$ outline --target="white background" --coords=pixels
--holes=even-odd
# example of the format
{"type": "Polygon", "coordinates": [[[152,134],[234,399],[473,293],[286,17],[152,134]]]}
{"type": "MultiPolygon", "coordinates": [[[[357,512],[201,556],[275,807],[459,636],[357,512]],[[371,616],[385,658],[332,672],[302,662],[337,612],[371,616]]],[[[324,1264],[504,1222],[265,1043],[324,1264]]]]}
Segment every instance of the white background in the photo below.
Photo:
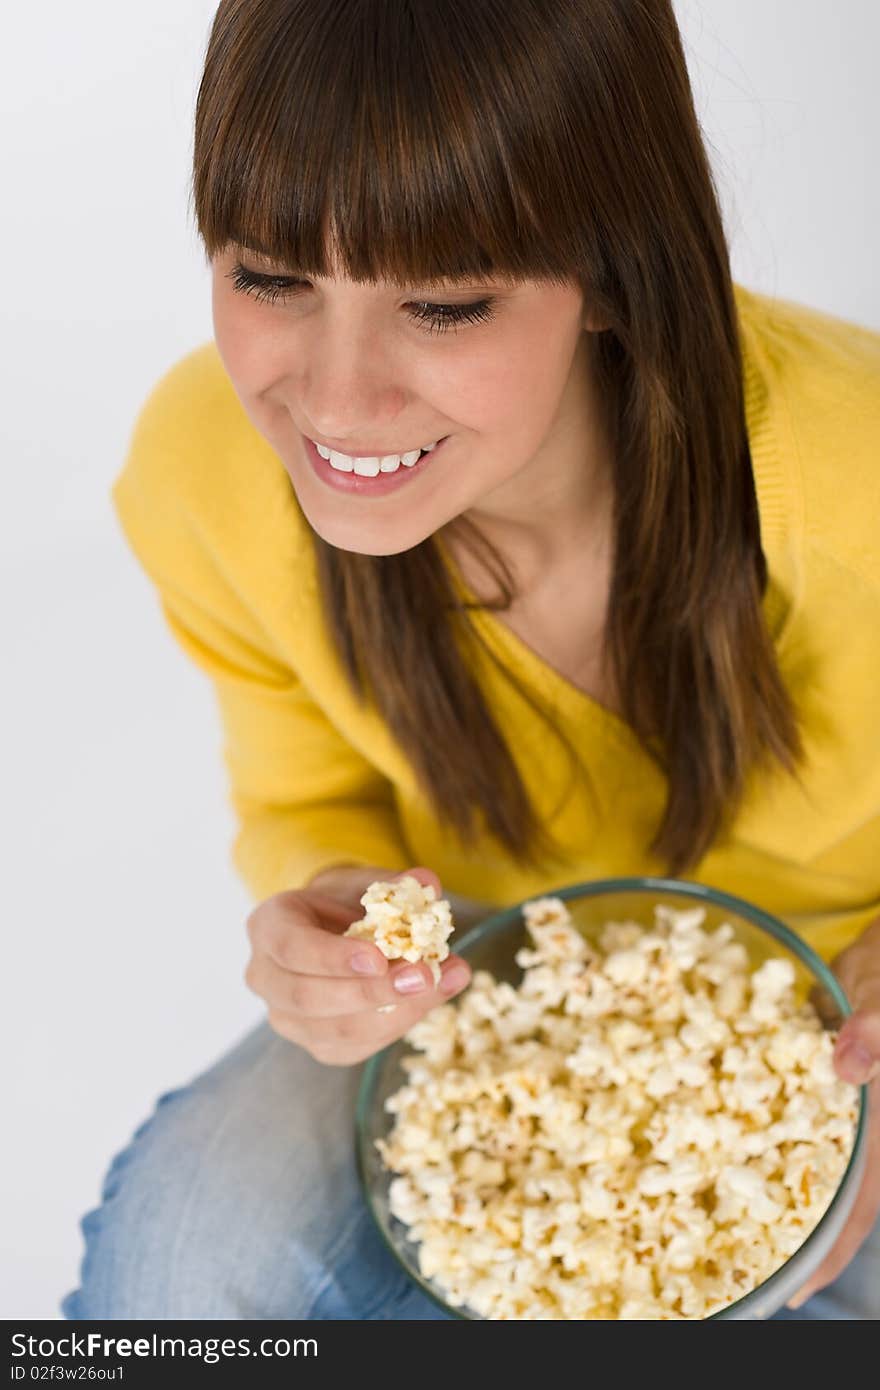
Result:
{"type": "MultiPolygon", "coordinates": [[[[180,355],[211,337],[209,277],[188,204],[194,104],[215,0],[156,0],[134,6],[114,0],[15,6],[5,21],[0,73],[0,127],[3,131],[2,301],[3,615],[3,831],[6,964],[2,1013],[6,1085],[0,1317],[58,1318],[58,1300],[79,1280],[81,1214],[98,1203],[103,1172],[163,1091],[192,1078],[264,1016],[263,1004],[243,984],[249,896],[228,860],[234,824],[226,798],[218,724],[208,679],[188,663],[163,624],[153,591],[118,531],[108,498],[136,414],[151,385],[180,355]]],[[[880,44],[880,7],[870,0],[680,0],[677,4],[697,104],[724,209],[736,281],[880,329],[880,288],[875,257],[880,198],[875,159],[880,106],[875,67],[880,44]]]]}

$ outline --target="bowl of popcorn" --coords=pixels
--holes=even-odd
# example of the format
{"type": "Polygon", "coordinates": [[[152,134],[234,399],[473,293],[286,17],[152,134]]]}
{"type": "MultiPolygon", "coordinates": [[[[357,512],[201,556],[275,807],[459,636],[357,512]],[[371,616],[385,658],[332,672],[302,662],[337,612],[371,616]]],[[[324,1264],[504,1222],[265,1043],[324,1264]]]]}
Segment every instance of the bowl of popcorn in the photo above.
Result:
{"type": "MultiPolygon", "coordinates": [[[[867,1092],[838,1078],[832,1060],[836,1029],[851,1009],[830,968],[787,926],[743,899],[697,883],[661,878],[629,878],[578,883],[495,914],[452,944],[473,968],[472,983],[456,1000],[437,1005],[402,1038],[367,1061],[357,1099],[356,1150],[359,1178],[378,1231],[407,1274],[448,1316],[469,1319],[626,1319],[765,1318],[779,1309],[803,1286],[836,1241],[852,1208],[864,1172],[867,1092]]],[[[386,936],[413,958],[444,959],[453,925],[448,904],[413,880],[400,890],[376,884],[386,936]]]]}

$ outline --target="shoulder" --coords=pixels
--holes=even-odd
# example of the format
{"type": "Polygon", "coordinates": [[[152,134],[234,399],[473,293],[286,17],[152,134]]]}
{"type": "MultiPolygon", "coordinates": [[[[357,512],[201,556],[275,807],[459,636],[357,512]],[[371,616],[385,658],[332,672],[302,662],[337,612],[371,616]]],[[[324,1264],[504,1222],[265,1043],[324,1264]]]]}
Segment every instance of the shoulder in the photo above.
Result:
{"type": "Polygon", "coordinates": [[[843,568],[855,571],[880,589],[880,563],[876,519],[880,512],[880,332],[805,305],[735,286],[740,315],[759,358],[778,431],[778,447],[790,453],[791,472],[799,484],[802,533],[807,550],[824,552],[843,568]]]}
{"type": "Polygon", "coordinates": [[[736,283],[735,292],[738,307],[753,327],[777,368],[793,382],[809,380],[826,388],[843,381],[860,380],[866,383],[880,379],[880,332],[807,305],[750,289],[736,283]]]}
{"type": "MultiPolygon", "coordinates": [[[[214,342],[200,345],[173,363],[147,392],[135,418],[129,449],[119,481],[129,477],[144,487],[160,489],[164,497],[194,510],[205,525],[234,527],[241,516],[259,515],[264,504],[281,502],[285,518],[295,530],[308,524],[296,505],[292,484],[280,458],[249,418],[234,389],[214,342]]],[[[262,512],[265,523],[271,522],[272,510],[262,512]]]]}
{"type": "Polygon", "coordinates": [[[135,417],[124,463],[112,486],[113,503],[126,529],[135,527],[142,534],[167,532],[168,543],[182,545],[186,534],[227,568],[263,572],[273,555],[283,564],[310,553],[310,528],[300,508],[290,478],[279,456],[251,421],[237,395],[213,341],[196,347],[169,367],[147,392],[135,417]]]}

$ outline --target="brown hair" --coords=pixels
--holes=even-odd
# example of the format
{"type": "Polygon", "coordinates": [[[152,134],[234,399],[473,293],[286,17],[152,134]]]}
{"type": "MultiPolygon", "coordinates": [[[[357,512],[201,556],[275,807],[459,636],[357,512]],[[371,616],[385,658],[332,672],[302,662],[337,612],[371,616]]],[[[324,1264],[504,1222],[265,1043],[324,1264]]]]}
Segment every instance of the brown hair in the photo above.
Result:
{"type": "MultiPolygon", "coordinates": [[[[740,801],[751,767],[774,758],[794,774],[803,749],[791,699],[780,675],[760,604],[768,581],[745,420],[739,327],[724,231],[671,0],[222,0],[213,21],[196,109],[193,190],[198,230],[210,259],[233,243],[254,247],[301,274],[329,275],[328,227],[348,278],[401,284],[492,274],[578,285],[606,330],[596,335],[600,396],[608,405],[613,446],[614,552],[602,659],[624,718],[669,780],[665,813],[649,848],[676,875],[698,863],[740,801]]],[[[327,625],[355,692],[371,696],[406,753],[438,817],[469,842],[477,815],[515,858],[540,866],[554,849],[531,805],[517,767],[467,662],[468,643],[480,640],[452,586],[438,533],[400,554],[374,556],[340,550],[313,533],[327,625]]],[[[516,594],[506,562],[465,516],[455,530],[495,568],[502,610],[516,594]]]]}

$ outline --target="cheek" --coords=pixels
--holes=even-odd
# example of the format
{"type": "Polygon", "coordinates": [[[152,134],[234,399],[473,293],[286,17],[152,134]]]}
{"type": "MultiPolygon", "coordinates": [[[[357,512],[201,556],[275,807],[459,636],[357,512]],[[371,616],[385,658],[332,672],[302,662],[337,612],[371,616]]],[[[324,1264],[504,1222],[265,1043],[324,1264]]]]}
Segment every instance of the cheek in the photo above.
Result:
{"type": "Polygon", "coordinates": [[[428,399],[443,400],[447,417],[478,434],[493,435],[510,427],[512,414],[516,414],[523,403],[522,391],[529,392],[529,375],[509,358],[505,350],[497,347],[457,363],[454,370],[444,373],[441,389],[424,393],[428,399]]]}
{"type": "Polygon", "coordinates": [[[571,346],[555,324],[547,324],[547,331],[520,331],[498,340],[457,368],[454,381],[448,382],[447,399],[456,402],[449,415],[476,431],[490,435],[540,438],[557,407],[570,369],[571,346]]]}
{"type": "Polygon", "coordinates": [[[215,342],[227,372],[236,386],[247,390],[249,380],[253,372],[252,353],[248,351],[248,344],[252,344],[252,338],[248,331],[247,314],[237,305],[229,291],[222,287],[215,278],[212,295],[212,313],[215,342]]]}
{"type": "Polygon", "coordinates": [[[284,355],[281,343],[275,344],[258,309],[232,301],[229,294],[220,292],[213,296],[213,321],[215,342],[227,373],[242,401],[258,403],[284,373],[284,355]]]}

